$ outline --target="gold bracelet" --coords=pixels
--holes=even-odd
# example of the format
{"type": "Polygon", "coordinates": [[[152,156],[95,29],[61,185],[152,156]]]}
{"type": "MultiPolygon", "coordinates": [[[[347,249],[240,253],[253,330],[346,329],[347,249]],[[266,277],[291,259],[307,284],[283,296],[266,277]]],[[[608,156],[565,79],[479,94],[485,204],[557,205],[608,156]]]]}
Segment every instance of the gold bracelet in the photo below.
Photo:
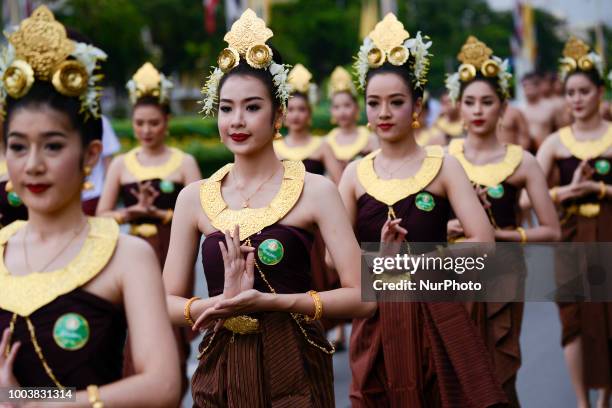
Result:
{"type": "Polygon", "coordinates": [[[171,222],[173,217],[173,210],[171,209],[167,209],[166,212],[162,221],[163,224],[167,224],[171,222]]]}
{"type": "Polygon", "coordinates": [[[522,243],[526,243],[527,241],[527,235],[523,227],[517,227],[516,230],[519,233],[520,237],[520,242],[522,243]]]}
{"type": "Polygon", "coordinates": [[[603,200],[606,196],[606,186],[604,182],[603,181],[599,181],[600,191],[598,195],[598,199],[603,200]]]}
{"type": "Polygon", "coordinates": [[[314,316],[312,318],[306,314],[305,319],[306,321],[310,321],[319,320],[322,316],[323,311],[323,307],[322,302],[319,295],[316,291],[312,290],[311,289],[308,293],[312,298],[314,302],[315,310],[314,316]]]}
{"type": "Polygon", "coordinates": [[[88,402],[91,404],[92,408],[104,408],[104,404],[101,400],[100,398],[99,389],[97,385],[89,385],[88,387],[87,385],[88,402]]]}
{"type": "Polygon", "coordinates": [[[553,202],[553,203],[557,203],[558,197],[558,190],[557,186],[554,187],[549,190],[549,192],[550,196],[553,202]]]}
{"type": "Polygon", "coordinates": [[[125,218],[119,211],[115,211],[112,216],[119,225],[123,224],[125,222],[125,218]]]}
{"type": "Polygon", "coordinates": [[[184,310],[184,317],[190,327],[194,325],[194,321],[192,319],[190,309],[193,302],[202,298],[195,296],[191,298],[185,303],[184,310]]]}

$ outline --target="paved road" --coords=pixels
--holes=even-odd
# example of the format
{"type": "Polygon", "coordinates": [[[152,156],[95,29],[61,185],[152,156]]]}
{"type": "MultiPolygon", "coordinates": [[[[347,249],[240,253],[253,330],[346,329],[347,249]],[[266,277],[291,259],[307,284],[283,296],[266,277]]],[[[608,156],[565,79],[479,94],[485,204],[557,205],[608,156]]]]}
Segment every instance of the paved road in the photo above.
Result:
{"type": "MultiPolygon", "coordinates": [[[[519,373],[517,387],[522,406],[526,408],[571,408],[577,406],[564,361],[560,341],[560,326],[556,307],[554,303],[538,302],[526,303],[522,330],[521,341],[523,356],[523,365],[519,373]]],[[[348,363],[348,352],[342,352],[334,355],[334,366],[336,401],[336,406],[342,408],[349,407],[348,390],[350,382],[350,371],[348,363]]],[[[206,296],[205,282],[200,260],[197,265],[196,293],[201,296],[206,296]]],[[[198,365],[195,358],[198,339],[192,344],[192,356],[189,366],[190,376],[198,365]]],[[[182,407],[191,407],[192,403],[191,397],[187,394],[182,407]]]]}

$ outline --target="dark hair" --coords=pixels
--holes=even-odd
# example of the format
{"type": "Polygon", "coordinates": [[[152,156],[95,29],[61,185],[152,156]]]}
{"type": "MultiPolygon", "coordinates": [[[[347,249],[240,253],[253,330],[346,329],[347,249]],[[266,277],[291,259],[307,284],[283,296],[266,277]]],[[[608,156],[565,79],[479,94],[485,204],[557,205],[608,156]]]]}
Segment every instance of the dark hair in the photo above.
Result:
{"type": "Polygon", "coordinates": [[[568,74],[565,78],[563,85],[565,86],[570,77],[575,75],[580,74],[584,75],[587,79],[597,87],[605,86],[605,80],[600,76],[598,71],[594,67],[589,70],[582,70],[578,68],[574,71],[568,74]]]}
{"type": "MultiPolygon", "coordinates": [[[[219,95],[222,88],[227,79],[233,76],[249,76],[260,80],[264,85],[268,91],[272,102],[273,110],[273,115],[272,120],[274,120],[274,116],[279,109],[281,108],[282,102],[277,93],[277,88],[273,81],[273,77],[269,70],[270,69],[259,69],[251,67],[243,58],[241,58],[238,65],[223,75],[219,82],[218,91],[219,95]]],[[[282,64],[282,56],[274,47],[269,44],[267,44],[273,52],[273,61],[278,64],[282,64]]]]}
{"type": "Polygon", "coordinates": [[[137,99],[133,106],[132,111],[133,113],[137,107],[144,106],[153,106],[158,108],[164,115],[168,115],[171,113],[169,105],[164,103],[159,103],[159,98],[151,95],[146,95],[137,99]]]}
{"type": "Polygon", "coordinates": [[[378,74],[389,73],[398,75],[404,82],[411,94],[412,99],[415,101],[423,96],[424,89],[414,87],[414,74],[409,68],[410,63],[408,62],[401,66],[397,66],[392,64],[387,61],[381,66],[377,68],[371,69],[367,72],[366,79],[366,88],[371,78],[378,74]]]}
{"type": "Polygon", "coordinates": [[[483,82],[489,85],[502,102],[507,99],[499,84],[497,77],[485,77],[481,72],[477,72],[477,76],[470,80],[465,82],[461,81],[459,96],[460,100],[466,88],[471,84],[475,82],[483,82]]]}
{"type": "Polygon", "coordinates": [[[71,125],[80,135],[83,146],[87,146],[92,140],[101,140],[103,131],[101,118],[86,117],[87,112],[81,112],[81,101],[76,97],[68,97],[57,92],[51,83],[46,81],[36,80],[28,93],[22,97],[17,99],[7,96],[5,110],[6,108],[6,117],[3,124],[5,147],[10,118],[14,113],[21,109],[38,109],[47,107],[61,113],[65,114],[71,125]]]}

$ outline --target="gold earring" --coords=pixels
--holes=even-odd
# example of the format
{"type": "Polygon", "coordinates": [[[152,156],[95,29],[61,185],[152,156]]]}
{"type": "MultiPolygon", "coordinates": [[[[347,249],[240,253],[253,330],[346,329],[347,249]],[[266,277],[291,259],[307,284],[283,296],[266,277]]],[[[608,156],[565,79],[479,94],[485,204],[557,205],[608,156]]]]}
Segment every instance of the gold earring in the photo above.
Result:
{"type": "Polygon", "coordinates": [[[5,191],[8,193],[13,191],[13,185],[11,180],[8,180],[5,186],[5,191]]]}
{"type": "Polygon", "coordinates": [[[279,140],[283,138],[283,136],[280,132],[280,128],[281,128],[280,124],[276,124],[278,125],[275,125],[275,131],[274,140],[279,140]]]}
{"type": "MultiPolygon", "coordinates": [[[[85,181],[83,184],[82,189],[86,191],[92,190],[94,188],[94,184],[93,183],[89,181],[85,181]]],[[[85,165],[84,170],[85,177],[87,177],[90,175],[92,170],[91,166],[86,166],[85,165]]]]}
{"type": "Polygon", "coordinates": [[[417,112],[414,112],[412,116],[413,116],[413,121],[411,125],[413,129],[418,129],[422,126],[421,125],[418,119],[419,115],[417,112]]]}

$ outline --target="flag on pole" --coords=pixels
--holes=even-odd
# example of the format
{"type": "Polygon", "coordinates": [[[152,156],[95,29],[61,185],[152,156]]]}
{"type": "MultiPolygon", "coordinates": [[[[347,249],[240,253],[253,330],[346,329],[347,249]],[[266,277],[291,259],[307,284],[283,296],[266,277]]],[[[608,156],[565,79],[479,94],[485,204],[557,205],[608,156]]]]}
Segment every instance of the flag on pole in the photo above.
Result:
{"type": "Polygon", "coordinates": [[[520,0],[516,0],[515,7],[513,11],[514,28],[513,49],[515,56],[523,60],[526,70],[534,70],[537,56],[537,44],[535,28],[535,20],[533,7],[528,1],[520,0]]]}
{"type": "Polygon", "coordinates": [[[204,14],[204,19],[205,29],[208,34],[213,34],[216,30],[216,10],[219,0],[203,0],[204,14]]]}
{"type": "Polygon", "coordinates": [[[364,39],[374,28],[379,19],[378,16],[378,4],[377,0],[362,0],[362,6],[360,22],[360,38],[364,39]]]}

